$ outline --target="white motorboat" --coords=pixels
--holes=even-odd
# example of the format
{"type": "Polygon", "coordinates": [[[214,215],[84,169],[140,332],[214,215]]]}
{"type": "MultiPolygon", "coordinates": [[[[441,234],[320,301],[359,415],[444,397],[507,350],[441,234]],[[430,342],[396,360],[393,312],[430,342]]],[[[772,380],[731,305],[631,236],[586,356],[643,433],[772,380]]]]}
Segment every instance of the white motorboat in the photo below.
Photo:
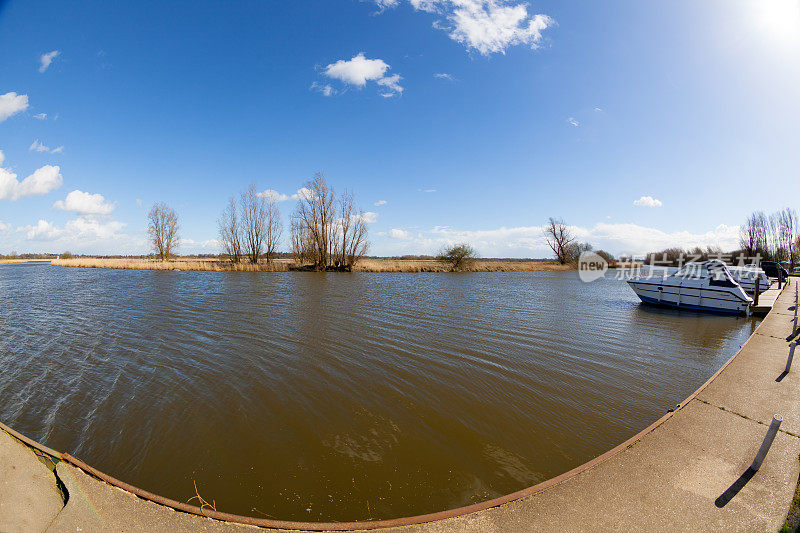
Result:
{"type": "Polygon", "coordinates": [[[767,290],[770,286],[771,280],[761,268],[754,266],[729,266],[728,268],[733,279],[744,289],[747,294],[755,294],[755,284],[757,278],[759,281],[759,294],[767,290]]]}
{"type": "Polygon", "coordinates": [[[733,278],[725,263],[719,260],[710,260],[700,263],[689,263],[672,275],[665,274],[661,277],[642,277],[628,281],[629,285],[644,303],[687,309],[724,313],[749,315],[752,302],[743,289],[733,278]]]}

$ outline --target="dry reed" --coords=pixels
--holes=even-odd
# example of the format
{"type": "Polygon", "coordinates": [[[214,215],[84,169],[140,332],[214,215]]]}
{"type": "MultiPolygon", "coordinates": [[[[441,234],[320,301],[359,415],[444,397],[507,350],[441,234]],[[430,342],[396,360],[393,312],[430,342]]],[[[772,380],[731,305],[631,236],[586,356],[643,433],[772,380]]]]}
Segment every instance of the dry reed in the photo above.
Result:
{"type": "Polygon", "coordinates": [[[81,257],[69,259],[56,259],[50,262],[54,266],[121,269],[154,270],[179,270],[202,271],[244,271],[248,272],[263,271],[287,271],[291,261],[278,259],[272,262],[262,262],[257,264],[245,263],[232,263],[228,261],[212,259],[186,259],[178,258],[167,261],[162,261],[155,259],[144,259],[126,258],[120,259],[81,257]]]}

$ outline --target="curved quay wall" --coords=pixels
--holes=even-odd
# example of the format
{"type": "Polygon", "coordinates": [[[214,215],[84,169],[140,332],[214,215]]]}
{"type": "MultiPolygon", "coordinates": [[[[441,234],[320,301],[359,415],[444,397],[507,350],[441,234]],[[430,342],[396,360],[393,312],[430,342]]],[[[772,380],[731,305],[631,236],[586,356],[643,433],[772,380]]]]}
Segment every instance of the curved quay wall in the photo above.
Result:
{"type": "MultiPolygon", "coordinates": [[[[0,422],[0,428],[24,443],[40,452],[61,460],[96,478],[145,500],[182,512],[225,522],[274,529],[302,531],[345,531],[368,530],[417,525],[464,516],[494,508],[544,492],[605,462],[631,447],[673,417],[717,379],[754,339],[766,322],[766,317],[736,354],[729,359],[702,385],[691,395],[648,427],[605,453],[565,473],[538,484],[504,496],[467,506],[428,514],[384,520],[349,522],[304,522],[259,518],[232,514],[206,509],[154,494],[109,476],[67,453],[58,452],[31,439],[0,422]]],[[[781,293],[780,298],[788,286],[799,283],[786,283],[781,293]]],[[[578,506],[581,502],[575,501],[573,505],[578,506]]]]}

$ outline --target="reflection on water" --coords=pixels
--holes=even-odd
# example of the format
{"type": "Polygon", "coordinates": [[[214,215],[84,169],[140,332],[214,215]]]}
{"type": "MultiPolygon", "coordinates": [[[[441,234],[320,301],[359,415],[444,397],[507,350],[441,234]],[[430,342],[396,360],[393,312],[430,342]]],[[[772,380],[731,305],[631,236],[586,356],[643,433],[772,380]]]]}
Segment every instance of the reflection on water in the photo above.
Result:
{"type": "Polygon", "coordinates": [[[566,471],[611,448],[653,422],[703,383],[740,347],[758,323],[754,320],[645,307],[623,281],[607,279],[584,285],[574,272],[447,274],[370,274],[167,272],[59,268],[40,264],[0,265],[0,420],[55,449],[69,452],[109,474],[156,493],[184,501],[194,494],[193,480],[203,496],[223,511],[298,520],[352,520],[426,513],[464,505],[515,491],[566,471]]]}

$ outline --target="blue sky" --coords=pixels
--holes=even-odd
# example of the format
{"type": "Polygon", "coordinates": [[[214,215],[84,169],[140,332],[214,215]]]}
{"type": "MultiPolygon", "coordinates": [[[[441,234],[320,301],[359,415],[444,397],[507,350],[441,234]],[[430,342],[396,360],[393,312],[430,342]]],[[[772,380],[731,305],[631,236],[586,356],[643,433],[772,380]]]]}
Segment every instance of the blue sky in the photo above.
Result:
{"type": "Polygon", "coordinates": [[[177,209],[184,229],[182,252],[218,252],[216,221],[227,198],[252,183],[289,198],[279,204],[286,219],[294,207],[291,197],[314,172],[323,171],[336,189],[351,188],[369,217],[372,254],[430,253],[450,242],[471,241],[484,256],[547,257],[541,229],[549,216],[563,217],[581,238],[613,252],[639,253],[669,245],[715,244],[735,248],[737,227],[751,211],[798,207],[796,191],[800,175],[800,0],[639,2],[522,2],[515,0],[300,0],[289,2],[80,3],[0,2],[0,253],[68,250],[83,253],[146,253],[145,212],[154,201],[165,201],[177,209]]]}

